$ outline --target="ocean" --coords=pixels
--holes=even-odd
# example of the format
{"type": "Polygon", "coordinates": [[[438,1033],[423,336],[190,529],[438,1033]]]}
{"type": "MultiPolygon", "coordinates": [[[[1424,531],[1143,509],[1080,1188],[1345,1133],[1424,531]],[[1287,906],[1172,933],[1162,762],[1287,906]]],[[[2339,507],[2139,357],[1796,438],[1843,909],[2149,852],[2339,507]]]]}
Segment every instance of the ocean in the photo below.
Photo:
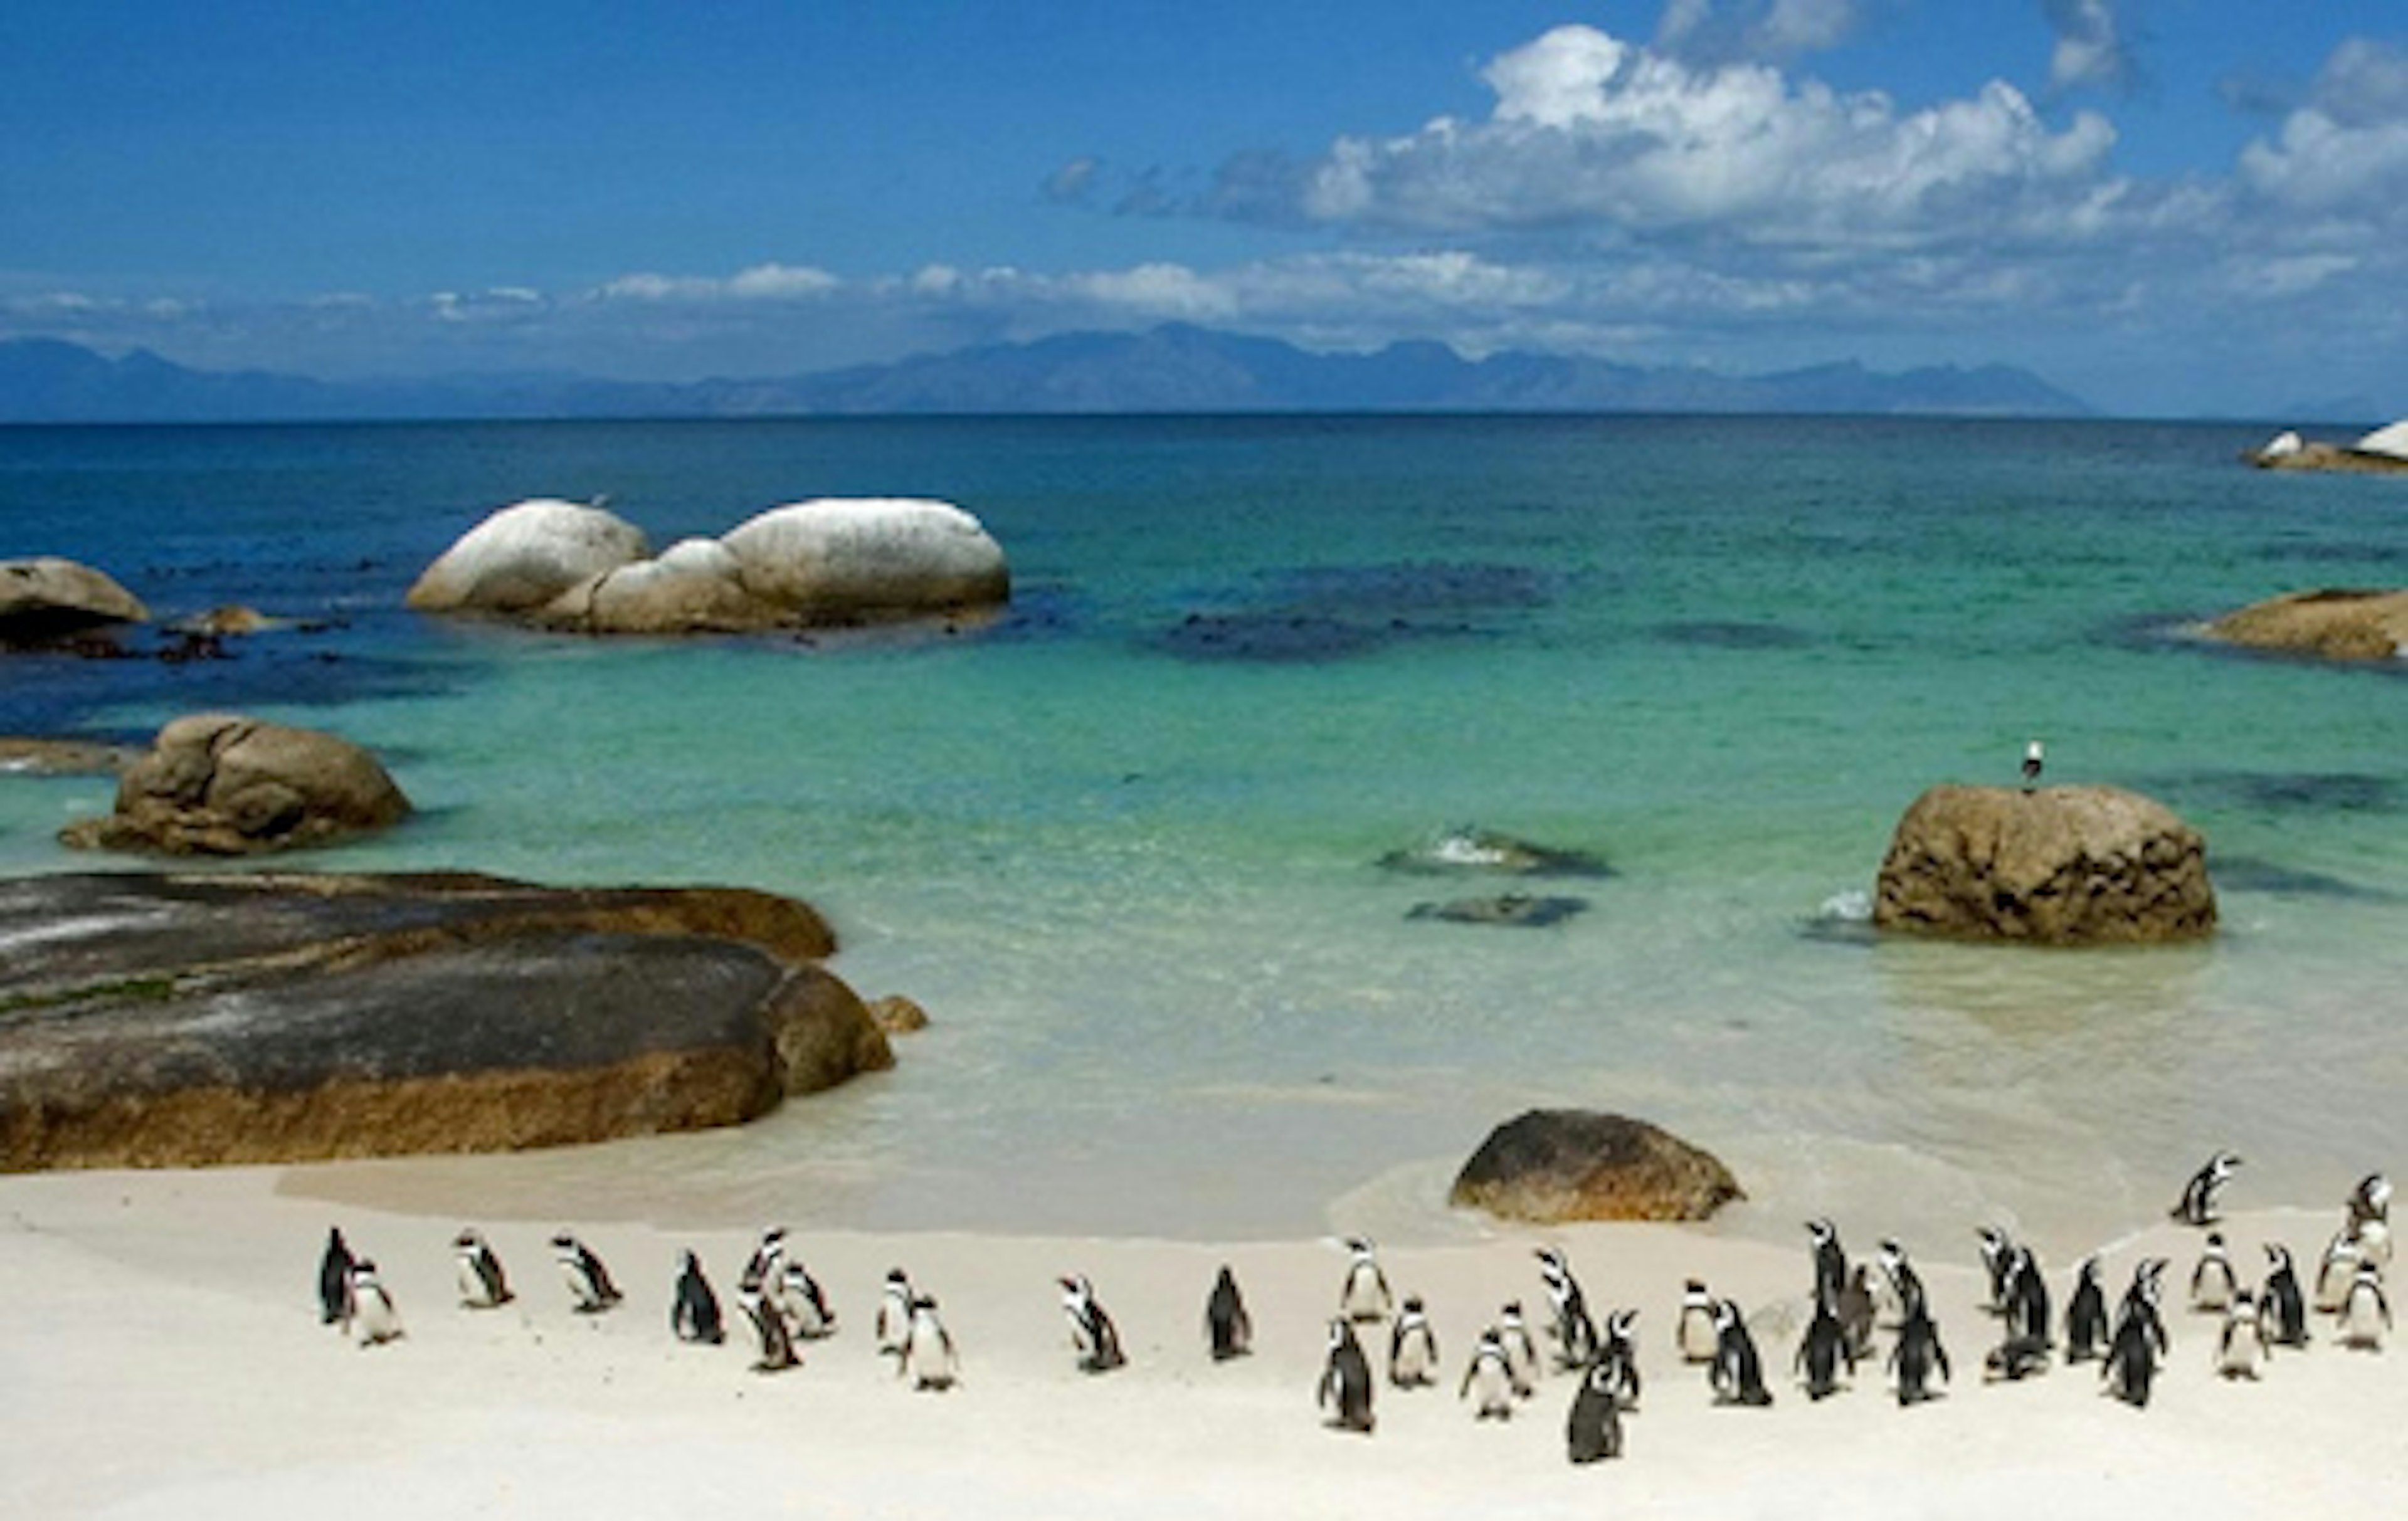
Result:
{"type": "MultiPolygon", "coordinates": [[[[2289,588],[2402,582],[2408,492],[2397,480],[2257,473],[2235,461],[2271,427],[2088,422],[1393,416],[0,429],[0,557],[57,552],[107,568],[167,618],[234,601],[327,625],[229,642],[234,658],[181,665],[15,656],[0,666],[0,733],[142,738],[177,712],[222,707],[337,731],[376,749],[423,811],[394,834],[292,862],[333,869],[466,868],[557,882],[738,882],[807,897],[838,927],[837,970],[867,996],[906,992],[933,1014],[895,1069],[735,1130],[512,1156],[294,1169],[287,1186],[436,1207],[464,1192],[526,1215],[1253,1240],[1361,1227],[1389,1240],[1455,1240],[1479,1228],[1442,1206],[1450,1176],[1491,1126],[1531,1106],[1602,1107],[1653,1119],[1723,1156],[1751,1195],[1714,1228],[1795,1241],[1808,1214],[1953,1249],[1987,1221],[2072,1252],[2163,1215],[2190,1169],[2219,1145],[2247,1158],[2232,1203],[2335,1205],[2360,1172],[2401,1164],[2408,1042],[2408,690],[2399,672],[2241,656],[2186,636],[2195,620],[2289,588]],[[1010,616],[968,633],[606,642],[420,619],[399,605],[417,571],[492,509],[531,495],[601,496],[664,544],[813,495],[938,495],[978,514],[1007,550],[1016,584],[1010,616]],[[2029,738],[2047,740],[2051,781],[2115,782],[2159,796],[2206,833],[2225,930],[2203,947],[2071,953],[1878,940],[1860,922],[1890,829],[1916,793],[1938,782],[2009,782],[2029,738]],[[1379,863],[1464,825],[1599,855],[1611,875],[1532,883],[1404,875],[1379,863]],[[1417,905],[1515,889],[1580,897],[1581,912],[1541,928],[1416,918],[1417,905]]],[[[0,777],[0,872],[124,868],[54,844],[61,822],[107,808],[105,781],[0,777]]]]}

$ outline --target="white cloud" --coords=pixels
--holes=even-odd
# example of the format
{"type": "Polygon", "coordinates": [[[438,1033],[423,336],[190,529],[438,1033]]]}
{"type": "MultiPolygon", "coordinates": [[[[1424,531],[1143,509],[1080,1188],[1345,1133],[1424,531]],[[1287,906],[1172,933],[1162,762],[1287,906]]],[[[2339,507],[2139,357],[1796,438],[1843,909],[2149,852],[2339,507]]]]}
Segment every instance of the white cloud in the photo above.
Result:
{"type": "Polygon", "coordinates": [[[615,278],[591,293],[595,299],[642,303],[776,302],[817,299],[841,290],[844,284],[837,276],[817,267],[769,263],[753,265],[726,278],[672,277],[646,271],[615,278]]]}
{"type": "Polygon", "coordinates": [[[2326,214],[2395,229],[2408,208],[2408,53],[2385,44],[2357,38],[2342,45],[2326,63],[2304,103],[2284,120],[2273,140],[2256,139],[2243,150],[2239,162],[2239,179],[2246,188],[2288,211],[2326,214]]]}
{"type": "Polygon", "coordinates": [[[2119,92],[2130,89],[2140,80],[2140,68],[2113,0],[2043,0],[2043,12],[2056,36],[2051,58],[2051,83],[2059,90],[2092,86],[2119,92]]]}
{"type": "Polygon", "coordinates": [[[1669,0],[1654,40],[1658,50],[1692,61],[1725,62],[1742,59],[1779,62],[1838,46],[1856,32],[1865,19],[1863,0],[1669,0]]]}

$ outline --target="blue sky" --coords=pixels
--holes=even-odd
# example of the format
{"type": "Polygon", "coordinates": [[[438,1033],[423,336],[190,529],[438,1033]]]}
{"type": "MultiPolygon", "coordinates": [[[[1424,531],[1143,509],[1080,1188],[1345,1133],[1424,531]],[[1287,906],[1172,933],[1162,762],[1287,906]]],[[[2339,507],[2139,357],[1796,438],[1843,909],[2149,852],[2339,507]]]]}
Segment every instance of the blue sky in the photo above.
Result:
{"type": "Polygon", "coordinates": [[[1256,4],[641,4],[16,0],[0,12],[0,337],[52,336],[208,366],[265,366],[334,377],[538,368],[657,380],[789,373],[1053,332],[1187,321],[1349,351],[1406,337],[1753,371],[1828,361],[2023,364],[2118,412],[2264,416],[2342,396],[2408,413],[2408,11],[2388,0],[1655,0],[1582,5],[1480,0],[1256,4]]]}

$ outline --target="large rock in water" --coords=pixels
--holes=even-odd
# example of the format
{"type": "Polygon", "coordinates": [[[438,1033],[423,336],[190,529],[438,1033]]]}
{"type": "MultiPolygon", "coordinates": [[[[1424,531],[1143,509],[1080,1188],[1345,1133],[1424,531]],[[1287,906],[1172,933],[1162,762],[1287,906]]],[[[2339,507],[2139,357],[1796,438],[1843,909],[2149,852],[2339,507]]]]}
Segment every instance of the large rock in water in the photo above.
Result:
{"type": "Polygon", "coordinates": [[[174,720],[160,731],[151,750],[121,771],[115,811],[106,818],[73,823],[60,832],[61,841],[73,847],[181,854],[246,854],[320,844],[389,826],[408,815],[408,801],[372,754],[347,740],[323,732],[269,724],[233,714],[205,713],[174,720]]]}
{"type": "Polygon", "coordinates": [[[1728,1169],[1715,1157],[1649,1123],[1610,1113],[1578,1110],[1533,1111],[1496,1127],[1460,1170],[1449,1194],[1451,1206],[1478,1208],[1505,1218],[1537,1224],[1604,1220],[1696,1221],[1707,1219],[1726,1202],[1746,1197],[1728,1169]]]}
{"type": "Polygon", "coordinates": [[[0,981],[0,1169],[209,1165],[419,1153],[512,1150],[736,1123],[893,1060],[884,1038],[852,990],[816,963],[835,948],[824,923],[804,903],[741,889],[562,889],[465,874],[388,876],[89,874],[0,880],[0,943],[10,948],[0,981]]]}
{"type": "Polygon", "coordinates": [[[1873,919],[1878,927],[1962,937],[2069,945],[2185,940],[2212,935],[2218,916],[2200,835],[2165,807],[2138,794],[2105,786],[2058,786],[2028,792],[1995,787],[1939,786],[1918,797],[1899,823],[1877,882],[1873,919]]]}
{"type": "Polygon", "coordinates": [[[72,560],[47,556],[0,561],[0,646],[39,644],[114,624],[147,622],[149,614],[143,604],[108,574],[72,560]]]}
{"type": "Polygon", "coordinates": [[[823,498],[780,507],[755,516],[725,535],[722,541],[741,563],[744,585],[754,595],[787,610],[798,623],[812,624],[975,610],[1002,605],[1010,596],[1010,577],[1003,551],[974,516],[951,504],[925,499],[823,498]]]}
{"type": "Polygon", "coordinates": [[[609,569],[574,587],[546,606],[535,618],[546,626],[582,633],[666,635],[698,632],[747,632],[776,626],[786,621],[783,610],[752,595],[744,584],[741,564],[724,545],[714,539],[690,538],[678,542],[657,558],[609,569]]]}
{"type": "Polygon", "coordinates": [[[646,558],[650,548],[642,530],[601,508],[546,498],[528,499],[493,512],[428,567],[407,594],[407,605],[419,610],[510,614],[533,612],[596,575],[646,558]]]}
{"type": "Polygon", "coordinates": [[[2253,648],[2333,659],[2383,660],[2396,658],[2408,638],[2408,590],[2319,589],[2291,593],[2224,615],[2206,625],[2209,637],[2253,648]]]}

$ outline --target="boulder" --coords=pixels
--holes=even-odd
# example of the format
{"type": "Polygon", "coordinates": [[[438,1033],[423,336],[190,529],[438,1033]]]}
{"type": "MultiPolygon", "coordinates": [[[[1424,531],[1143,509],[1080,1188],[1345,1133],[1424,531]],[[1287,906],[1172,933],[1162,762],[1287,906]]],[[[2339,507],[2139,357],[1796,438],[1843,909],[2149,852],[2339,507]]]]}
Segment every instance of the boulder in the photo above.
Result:
{"type": "Polygon", "coordinates": [[[2141,795],[2107,786],[2056,786],[2032,791],[1952,785],[1933,788],[1914,801],[1898,825],[1876,883],[1873,919],[1877,927],[1957,937],[2067,945],[2188,940],[2213,935],[2218,916],[2201,836],[2164,806],[2141,795]]]}
{"type": "Polygon", "coordinates": [[[2359,453],[2386,458],[2408,464],[2408,421],[2401,421],[2376,429],[2361,437],[2352,447],[2359,453]]]}
{"type": "Polygon", "coordinates": [[[1728,1169],[1715,1157],[1649,1123],[1615,1114],[1583,1110],[1533,1110],[1495,1128],[1463,1167],[1450,1191],[1450,1205],[1481,1209],[1506,1219],[1537,1224],[1609,1220],[1694,1221],[1708,1219],[1726,1202],[1746,1197],[1728,1169]]]}
{"type": "Polygon", "coordinates": [[[740,524],[721,540],[740,563],[744,586],[752,595],[784,609],[796,623],[814,624],[980,610],[1008,601],[1010,579],[1001,548],[972,515],[946,502],[898,498],[823,498],[775,508],[740,524]]]}
{"type": "Polygon", "coordinates": [[[1544,846],[1490,830],[1467,825],[1451,828],[1423,844],[1384,854],[1376,863],[1383,869],[1416,875],[1486,874],[1534,877],[1608,877],[1615,874],[1603,859],[1585,852],[1544,846]]]}
{"type": "Polygon", "coordinates": [[[579,584],[545,607],[535,619],[547,626],[583,633],[660,635],[694,632],[745,632],[776,626],[785,620],[781,610],[751,595],[742,580],[740,563],[724,545],[713,539],[691,538],[679,541],[659,557],[609,569],[579,584]]]}
{"type": "Polygon", "coordinates": [[[408,606],[421,610],[444,612],[529,613],[540,609],[572,588],[602,573],[646,558],[650,549],[642,530],[599,507],[537,497],[496,510],[464,536],[426,568],[407,594],[408,606]]]}
{"type": "Polygon", "coordinates": [[[348,876],[67,874],[0,881],[0,941],[12,947],[0,1017],[0,1169],[280,1162],[332,1157],[525,1149],[736,1123],[894,1060],[883,1036],[853,991],[817,962],[835,948],[823,920],[802,902],[742,889],[562,889],[468,874],[348,876]]]}
{"type": "Polygon", "coordinates": [[[106,573],[68,559],[45,556],[0,561],[0,646],[45,643],[116,624],[146,622],[150,614],[143,604],[106,573]]]}
{"type": "Polygon", "coordinates": [[[2384,660],[2397,657],[2408,634],[2408,590],[2322,589],[2290,593],[2221,616],[2205,626],[2209,637],[2251,648],[2343,660],[2384,660]]]}
{"type": "Polygon", "coordinates": [[[161,730],[150,751],[122,768],[112,815],[71,824],[58,837],[70,847],[182,854],[246,854],[322,843],[390,826],[410,812],[408,800],[375,758],[358,746],[331,734],[261,722],[235,714],[205,713],[174,720],[161,730]]]}
{"type": "Polygon", "coordinates": [[[869,1001],[867,1007],[872,1017],[882,1030],[890,1035],[915,1033],[927,1027],[931,1020],[924,1008],[910,997],[899,995],[888,995],[869,1001]]]}
{"type": "Polygon", "coordinates": [[[1452,923],[1522,927],[1544,927],[1558,924],[1587,911],[1589,900],[1578,897],[1506,894],[1417,904],[1406,914],[1409,919],[1428,919],[1452,923]]]}

